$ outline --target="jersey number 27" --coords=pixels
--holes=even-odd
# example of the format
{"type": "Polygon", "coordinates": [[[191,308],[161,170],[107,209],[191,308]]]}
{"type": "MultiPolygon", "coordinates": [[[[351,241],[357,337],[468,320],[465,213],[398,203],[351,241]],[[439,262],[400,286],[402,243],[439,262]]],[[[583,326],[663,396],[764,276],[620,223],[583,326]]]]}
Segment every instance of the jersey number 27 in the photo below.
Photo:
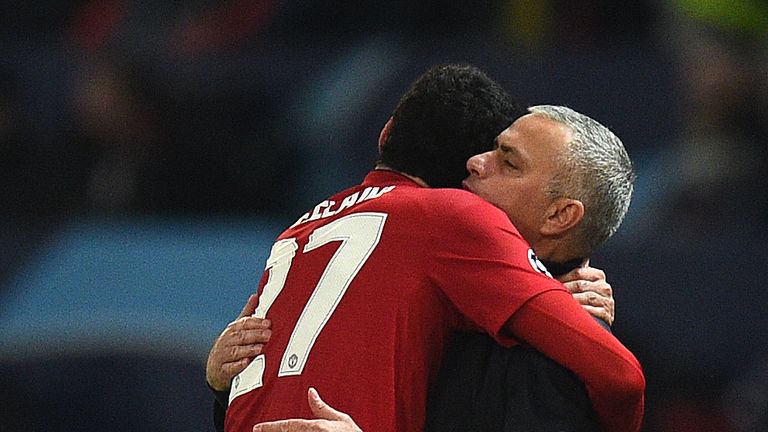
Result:
{"type": "MultiPolygon", "coordinates": [[[[331,242],[340,241],[340,245],[329,261],[302,312],[294,328],[282,358],[278,372],[278,377],[301,374],[314,344],[318,336],[338,305],[353,280],[378,244],[387,216],[383,213],[355,213],[336,220],[315,230],[311,233],[302,253],[308,253],[331,242]]],[[[262,290],[254,316],[264,318],[273,303],[283,290],[294,258],[299,250],[296,238],[288,238],[277,241],[273,246],[264,270],[269,272],[268,280],[262,290]]],[[[262,386],[266,357],[262,353],[252,361],[233,381],[229,398],[230,402],[237,397],[262,386]]]]}

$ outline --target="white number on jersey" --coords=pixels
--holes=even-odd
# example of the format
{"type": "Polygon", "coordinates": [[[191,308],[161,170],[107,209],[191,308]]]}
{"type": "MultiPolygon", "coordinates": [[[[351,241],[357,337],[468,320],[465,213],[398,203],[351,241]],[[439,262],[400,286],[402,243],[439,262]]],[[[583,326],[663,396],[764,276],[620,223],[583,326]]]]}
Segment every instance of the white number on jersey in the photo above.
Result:
{"type": "MultiPolygon", "coordinates": [[[[353,280],[378,244],[387,216],[383,213],[356,213],[338,219],[313,231],[302,253],[307,253],[331,242],[340,240],[341,244],[329,261],[302,312],[294,328],[281,361],[277,377],[301,374],[314,344],[318,336],[332,315],[353,280]]],[[[273,246],[265,267],[269,277],[259,297],[259,304],[253,316],[264,318],[272,305],[283,289],[292,263],[298,249],[298,245],[295,238],[278,240],[273,246]]],[[[266,359],[263,353],[257,358],[233,380],[229,400],[262,386],[266,359]]]]}

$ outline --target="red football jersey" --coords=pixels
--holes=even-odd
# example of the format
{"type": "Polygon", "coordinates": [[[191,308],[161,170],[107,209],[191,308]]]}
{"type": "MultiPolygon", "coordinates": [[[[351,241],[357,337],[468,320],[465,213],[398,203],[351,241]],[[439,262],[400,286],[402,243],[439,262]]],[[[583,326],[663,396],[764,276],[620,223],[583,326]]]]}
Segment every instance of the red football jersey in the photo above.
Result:
{"type": "Polygon", "coordinates": [[[287,418],[312,418],[306,399],[307,388],[314,385],[328,404],[352,416],[363,431],[421,431],[424,425],[427,389],[437,373],[448,337],[454,330],[481,329],[509,347],[517,342],[500,332],[504,324],[523,304],[544,291],[565,290],[560,283],[536,270],[536,261],[528,245],[502,211],[473,194],[461,190],[424,188],[402,175],[387,171],[372,171],[361,184],[320,203],[279,236],[272,249],[259,289],[260,298],[256,316],[271,318],[273,334],[263,353],[233,380],[226,420],[226,432],[247,432],[258,422],[287,418]]]}

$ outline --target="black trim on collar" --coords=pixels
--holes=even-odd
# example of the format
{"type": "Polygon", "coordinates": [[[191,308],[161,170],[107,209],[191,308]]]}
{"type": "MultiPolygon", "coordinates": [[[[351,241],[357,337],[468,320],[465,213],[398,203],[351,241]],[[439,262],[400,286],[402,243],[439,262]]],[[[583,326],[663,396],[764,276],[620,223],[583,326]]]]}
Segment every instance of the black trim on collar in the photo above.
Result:
{"type": "Polygon", "coordinates": [[[549,261],[541,261],[547,269],[554,277],[558,277],[563,275],[579,267],[583,262],[585,258],[578,258],[561,263],[549,261]]]}

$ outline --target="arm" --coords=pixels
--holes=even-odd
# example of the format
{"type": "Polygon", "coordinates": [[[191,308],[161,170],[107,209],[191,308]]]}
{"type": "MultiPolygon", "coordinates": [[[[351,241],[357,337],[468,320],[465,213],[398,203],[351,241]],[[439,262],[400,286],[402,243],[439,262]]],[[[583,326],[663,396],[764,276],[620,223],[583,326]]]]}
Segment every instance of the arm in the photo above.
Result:
{"type": "MultiPolygon", "coordinates": [[[[515,430],[595,432],[600,430],[595,413],[585,387],[575,374],[530,347],[523,346],[505,349],[494,344],[489,350],[487,370],[493,370],[494,365],[505,373],[499,378],[500,393],[504,402],[504,425],[512,425],[515,430]]],[[[587,259],[578,267],[557,277],[586,311],[592,315],[598,323],[609,331],[614,319],[614,302],[611,285],[607,283],[604,271],[589,266],[587,259]]],[[[486,407],[493,401],[481,401],[486,407]]],[[[487,391],[482,391],[481,395],[486,396],[487,391]]]]}
{"type": "MultiPolygon", "coordinates": [[[[446,374],[445,387],[441,386],[436,395],[440,400],[430,408],[429,416],[433,420],[436,412],[449,413],[447,418],[436,419],[426,430],[458,430],[466,419],[471,402],[463,399],[467,388],[475,385],[475,381],[467,383],[467,365],[480,365],[474,368],[483,377],[490,373],[490,369],[483,359],[497,363],[506,370],[511,367],[523,373],[506,373],[507,378],[521,379],[525,382],[506,383],[503,379],[492,379],[493,384],[500,386],[499,391],[508,393],[502,398],[508,406],[513,407],[513,414],[508,423],[519,428],[544,431],[555,430],[591,431],[596,430],[590,402],[584,391],[583,385],[572,373],[528,347],[504,348],[495,343],[489,336],[478,334],[460,335],[450,350],[441,374],[446,374]],[[451,361],[460,359],[466,354],[468,358],[460,361],[459,371],[454,374],[449,370],[451,361]],[[458,383],[468,386],[461,388],[452,387],[458,383]],[[478,350],[491,350],[482,356],[478,350]],[[450,419],[454,413],[462,419],[450,419]],[[457,381],[458,376],[466,381],[457,381]],[[440,408],[451,407],[448,411],[440,408]],[[453,406],[450,401],[458,401],[453,406]]],[[[308,395],[310,407],[316,419],[291,419],[257,424],[253,430],[262,432],[319,431],[358,432],[359,428],[349,416],[333,409],[322,401],[314,389],[310,389],[308,395]]],[[[581,293],[594,292],[601,298],[599,302],[585,296],[575,296],[593,316],[613,322],[613,301],[610,291],[605,291],[605,276],[599,269],[583,268],[566,274],[562,279],[575,292],[581,293]]],[[[481,393],[486,396],[498,394],[485,388],[481,393]]],[[[486,407],[492,404],[483,402],[481,406],[486,407]]]]}
{"type": "Polygon", "coordinates": [[[262,352],[263,344],[269,340],[271,333],[269,320],[260,319],[251,316],[256,308],[259,296],[251,295],[236,320],[230,323],[215,341],[209,354],[206,367],[206,380],[209,387],[215,396],[214,407],[214,424],[217,431],[223,431],[231,380],[238,374],[258,355],[262,352]]]}
{"type": "Polygon", "coordinates": [[[484,208],[478,203],[469,203],[462,211],[461,218],[453,218],[447,207],[445,216],[454,223],[453,234],[443,249],[431,248],[425,258],[436,270],[430,274],[460,313],[492,336],[502,345],[512,346],[522,341],[576,374],[585,385],[602,427],[609,432],[635,432],[639,430],[643,413],[645,381],[641,367],[633,355],[615,338],[586,313],[562,284],[543,274],[535,263],[535,256],[529,245],[502,212],[484,208]]]}
{"type": "Polygon", "coordinates": [[[519,309],[509,320],[505,326],[505,331],[509,331],[548,357],[575,373],[584,383],[602,427],[607,431],[639,431],[643,415],[645,380],[641,367],[633,355],[610,334],[599,327],[566,292],[554,290],[545,292],[533,298],[519,309]]]}
{"type": "MultiPolygon", "coordinates": [[[[600,430],[595,413],[585,387],[575,374],[530,347],[522,346],[506,348],[496,343],[490,336],[476,333],[462,333],[456,335],[450,343],[435,385],[430,391],[425,432],[463,431],[494,432],[525,430],[545,432],[595,432],[600,430]]],[[[564,274],[558,278],[591,315],[613,323],[613,303],[612,292],[603,272],[584,264],[580,267],[564,274]],[[585,293],[595,293],[597,300],[591,298],[585,293]]]]}

